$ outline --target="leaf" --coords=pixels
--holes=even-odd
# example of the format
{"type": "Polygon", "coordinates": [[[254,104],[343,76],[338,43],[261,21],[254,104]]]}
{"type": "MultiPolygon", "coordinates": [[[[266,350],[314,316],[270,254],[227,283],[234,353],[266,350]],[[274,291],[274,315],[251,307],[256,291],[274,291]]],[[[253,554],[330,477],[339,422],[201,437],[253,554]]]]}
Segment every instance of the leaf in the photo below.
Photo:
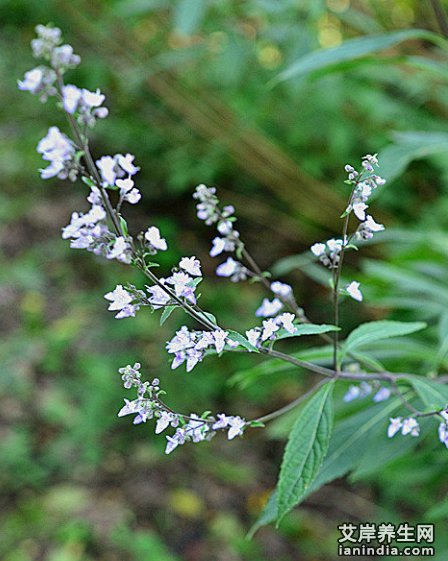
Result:
{"type": "Polygon", "coordinates": [[[207,6],[206,0],[180,0],[174,10],[174,26],[177,31],[185,35],[191,35],[196,32],[205,14],[207,6]]]}
{"type": "MultiPolygon", "coordinates": [[[[327,455],[317,476],[302,499],[309,495],[328,482],[345,475],[351,470],[357,467],[361,461],[372,433],[379,425],[383,419],[388,417],[401,403],[398,398],[385,403],[377,404],[337,423],[331,439],[327,455]]],[[[275,521],[277,516],[277,499],[278,491],[275,489],[261,515],[250,530],[251,538],[259,528],[275,521]]],[[[386,426],[384,426],[384,445],[387,445],[386,426]]]]}
{"type": "Polygon", "coordinates": [[[389,48],[407,40],[420,39],[430,41],[439,45],[445,47],[446,43],[440,36],[427,30],[415,29],[410,29],[396,32],[369,36],[347,40],[339,46],[311,52],[302,57],[288,68],[279,74],[274,83],[276,83],[300,76],[303,76],[322,69],[327,69],[348,61],[352,61],[376,52],[389,48]]]}
{"type": "Polygon", "coordinates": [[[239,333],[233,330],[227,330],[229,334],[229,338],[233,341],[237,342],[238,343],[245,348],[251,352],[259,352],[259,350],[254,346],[243,336],[239,333]]]}
{"type": "Polygon", "coordinates": [[[448,387],[443,384],[417,376],[413,376],[406,379],[411,382],[411,383],[420,398],[429,411],[440,410],[446,408],[448,403],[448,387]]]}
{"type": "MultiPolygon", "coordinates": [[[[400,400],[396,398],[373,406],[347,418],[338,424],[332,436],[328,452],[321,469],[308,493],[313,492],[328,482],[345,475],[359,464],[366,449],[366,443],[373,430],[401,404],[400,400]]],[[[384,444],[387,444],[386,425],[384,425],[384,444]]]]}
{"type": "Polygon", "coordinates": [[[166,306],[163,311],[161,315],[160,322],[160,326],[162,326],[176,308],[178,306],[166,306]]]}
{"type": "Polygon", "coordinates": [[[278,340],[306,335],[312,335],[321,334],[333,331],[337,331],[341,329],[337,326],[324,324],[316,325],[318,324],[295,324],[296,332],[292,334],[287,331],[283,329],[279,331],[277,336],[275,340],[278,340]]]}
{"type": "Polygon", "coordinates": [[[308,402],[299,415],[290,434],[283,458],[278,485],[278,506],[277,521],[280,522],[285,515],[300,501],[315,478],[321,466],[328,449],[332,428],[332,394],[334,386],[333,381],[322,386],[319,390],[308,402]]]}
{"type": "Polygon", "coordinates": [[[412,161],[428,157],[435,154],[444,153],[448,151],[448,134],[441,132],[413,131],[406,131],[393,134],[394,142],[386,147],[379,155],[381,163],[381,174],[389,183],[401,175],[412,161]]]}
{"type": "Polygon", "coordinates": [[[426,324],[423,322],[403,322],[387,320],[381,320],[362,324],[349,334],[343,347],[343,352],[346,354],[367,344],[383,339],[406,335],[425,328],[426,324]]]}

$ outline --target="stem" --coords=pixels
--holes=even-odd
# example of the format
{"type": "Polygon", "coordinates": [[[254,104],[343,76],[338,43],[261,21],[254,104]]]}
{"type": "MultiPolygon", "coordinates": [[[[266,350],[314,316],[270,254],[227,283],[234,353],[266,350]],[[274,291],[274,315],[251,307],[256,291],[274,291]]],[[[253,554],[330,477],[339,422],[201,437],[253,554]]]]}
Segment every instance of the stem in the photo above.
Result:
{"type": "Polygon", "coordinates": [[[435,15],[442,34],[446,37],[448,37],[448,19],[444,10],[439,0],[429,0],[435,15]]]}

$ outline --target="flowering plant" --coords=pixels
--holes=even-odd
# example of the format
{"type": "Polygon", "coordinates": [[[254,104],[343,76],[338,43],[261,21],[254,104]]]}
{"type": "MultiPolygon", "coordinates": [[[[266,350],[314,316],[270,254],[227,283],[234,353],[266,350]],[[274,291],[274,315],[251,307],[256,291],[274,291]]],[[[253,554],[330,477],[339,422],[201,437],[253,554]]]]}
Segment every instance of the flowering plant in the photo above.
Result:
{"type": "Polygon", "coordinates": [[[155,274],[157,253],[168,251],[168,243],[156,225],[150,225],[145,232],[132,236],[123,211],[126,204],[136,205],[142,197],[135,180],[139,169],[132,154],[105,155],[95,161],[90,152],[88,131],[108,115],[104,95],[99,89],[93,92],[65,82],[65,73],[81,62],[70,45],[62,44],[61,31],[55,27],[39,25],[32,46],[34,56],[44,60],[43,64],[29,71],[18,84],[20,90],[28,91],[44,102],[54,97],[69,121],[70,137],[53,125],[36,148],[49,165],[40,171],[42,179],[81,179],[89,189],[87,200],[91,206],[87,212],[73,212],[70,222],[62,231],[62,237],[70,241],[70,247],[87,251],[138,268],[149,282],[143,287],[119,284],[104,296],[116,319],[132,318],[143,308],[161,311],[161,322],[165,322],[176,308],[181,308],[195,323],[195,328],[183,325],[166,345],[167,352],[172,355],[172,369],[184,366],[189,373],[204,359],[227,352],[255,353],[318,374],[323,378],[310,390],[282,408],[255,419],[247,420],[243,414],[213,413],[209,411],[188,414],[173,410],[166,402],[158,378],[143,382],[139,362],[119,369],[125,389],[136,389],[136,396],[120,409],[118,416],[134,415],[134,425],[155,420],[155,434],[170,430],[166,438],[167,455],[186,442],[198,443],[212,438],[220,431],[231,440],[284,414],[306,400],[291,431],[283,459],[277,490],[271,497],[263,521],[279,520],[314,488],[323,482],[324,461],[329,452],[333,427],[332,398],[335,384],[341,381],[354,381],[343,398],[347,402],[373,394],[373,403],[387,402],[377,422],[390,419],[383,431],[390,439],[397,434],[419,436],[421,419],[432,417],[438,420],[439,440],[448,447],[448,394],[442,377],[435,381],[408,373],[392,373],[360,350],[368,342],[412,333],[426,327],[422,322],[377,321],[364,323],[340,341],[339,303],[342,295],[361,302],[364,298],[358,281],[342,283],[341,275],[345,254],[384,229],[367,211],[370,197],[385,181],[377,172],[379,164],[377,155],[364,155],[358,169],[350,165],[345,166],[350,194],[344,211],[341,237],[313,244],[310,255],[329,270],[333,313],[331,324],[313,324],[297,301],[292,286],[278,280],[271,281],[269,273],[262,270],[251,255],[236,227],[235,209],[232,205],[222,206],[215,188],[200,184],[192,195],[197,203],[197,217],[217,230],[210,252],[211,258],[230,253],[216,268],[216,274],[235,283],[248,280],[261,283],[269,294],[255,312],[259,322],[243,334],[220,323],[214,315],[200,306],[197,288],[203,279],[201,264],[195,255],[182,257],[167,277],[155,274]],[[279,340],[313,334],[332,346],[331,368],[297,355],[284,353],[274,347],[279,340]],[[407,409],[408,415],[394,416],[398,408],[407,409]]]}

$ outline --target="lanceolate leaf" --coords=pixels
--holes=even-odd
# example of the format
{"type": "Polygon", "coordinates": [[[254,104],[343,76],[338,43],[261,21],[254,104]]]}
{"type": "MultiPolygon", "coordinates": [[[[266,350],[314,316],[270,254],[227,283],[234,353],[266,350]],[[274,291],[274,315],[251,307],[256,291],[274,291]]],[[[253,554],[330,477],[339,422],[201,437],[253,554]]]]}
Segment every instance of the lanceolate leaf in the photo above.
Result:
{"type": "Polygon", "coordinates": [[[291,431],[282,462],[278,486],[278,507],[277,518],[278,522],[300,501],[317,475],[327,452],[332,428],[332,395],[334,383],[330,382],[322,387],[310,400],[300,413],[291,431]]]}
{"type": "Polygon", "coordinates": [[[230,339],[238,343],[245,348],[250,351],[255,352],[259,352],[257,348],[250,343],[246,338],[239,333],[233,330],[228,330],[229,336],[230,339]]]}
{"type": "Polygon", "coordinates": [[[426,327],[425,322],[401,322],[395,321],[383,320],[379,321],[369,322],[361,325],[349,334],[345,342],[344,349],[345,354],[365,345],[383,339],[406,335],[422,329],[426,327]]]}
{"type": "Polygon", "coordinates": [[[446,408],[448,404],[448,386],[440,383],[416,376],[411,376],[409,380],[428,411],[440,410],[446,408]]]}
{"type": "Polygon", "coordinates": [[[276,80],[278,82],[312,73],[325,68],[331,68],[335,66],[348,61],[352,61],[371,54],[394,46],[407,40],[418,39],[427,40],[445,47],[446,42],[438,35],[426,30],[412,29],[378,35],[367,36],[348,40],[336,47],[324,49],[312,52],[302,57],[287,69],[280,73],[276,80]]]}

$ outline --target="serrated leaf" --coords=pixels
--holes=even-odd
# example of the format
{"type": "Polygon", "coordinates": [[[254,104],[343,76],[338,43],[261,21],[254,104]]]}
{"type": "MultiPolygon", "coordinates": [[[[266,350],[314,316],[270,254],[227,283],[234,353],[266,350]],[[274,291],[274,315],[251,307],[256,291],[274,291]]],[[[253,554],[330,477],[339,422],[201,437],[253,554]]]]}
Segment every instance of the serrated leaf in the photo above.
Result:
{"type": "Polygon", "coordinates": [[[312,397],[301,411],[291,431],[283,458],[278,485],[278,504],[277,521],[280,522],[285,515],[300,501],[315,478],[321,466],[327,452],[331,434],[333,421],[332,416],[332,394],[334,386],[334,382],[329,382],[320,388],[316,394],[312,397]]]}
{"type": "Polygon", "coordinates": [[[162,326],[176,308],[178,306],[173,306],[166,306],[163,311],[161,315],[160,322],[160,326],[162,326]]]}
{"type": "Polygon", "coordinates": [[[407,378],[409,380],[428,411],[440,410],[446,408],[448,403],[448,386],[422,377],[414,376],[407,378]]]}
{"type": "Polygon", "coordinates": [[[406,335],[425,328],[426,324],[423,322],[404,322],[384,320],[369,322],[361,325],[351,332],[347,338],[343,347],[343,353],[346,354],[365,345],[379,340],[406,335]]]}
{"type": "Polygon", "coordinates": [[[254,346],[243,336],[239,333],[233,330],[227,330],[229,335],[228,335],[231,340],[236,342],[248,350],[252,352],[259,352],[259,350],[254,346]]]}
{"type": "Polygon", "coordinates": [[[369,36],[347,40],[339,46],[320,50],[309,53],[302,57],[288,68],[279,74],[274,83],[276,83],[293,78],[306,75],[323,69],[327,69],[348,61],[352,61],[376,52],[389,48],[407,40],[416,39],[420,39],[427,40],[445,47],[446,42],[438,35],[427,30],[413,29],[395,32],[369,36]]]}

